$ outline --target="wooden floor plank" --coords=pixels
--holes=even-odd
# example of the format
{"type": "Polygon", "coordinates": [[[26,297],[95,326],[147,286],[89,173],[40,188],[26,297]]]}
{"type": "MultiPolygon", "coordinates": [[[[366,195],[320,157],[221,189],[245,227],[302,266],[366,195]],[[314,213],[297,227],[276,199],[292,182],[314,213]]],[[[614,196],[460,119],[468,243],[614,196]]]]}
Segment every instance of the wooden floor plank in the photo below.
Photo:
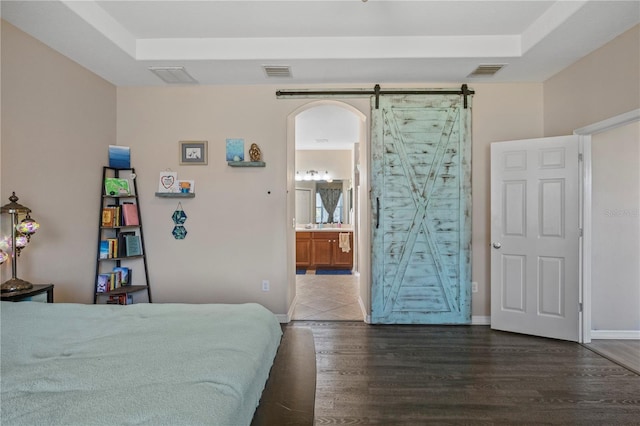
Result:
{"type": "Polygon", "coordinates": [[[640,377],[576,343],[495,331],[483,326],[373,326],[358,322],[295,321],[289,327],[312,329],[316,348],[317,374],[315,425],[340,424],[416,425],[429,424],[637,424],[640,417],[640,377]]]}
{"type": "Polygon", "coordinates": [[[640,375],[640,340],[601,339],[603,340],[592,340],[592,342],[584,345],[586,347],[620,365],[627,368],[640,375]]]}
{"type": "Polygon", "coordinates": [[[251,426],[312,426],[314,421],[314,406],[316,383],[316,368],[314,338],[309,328],[289,328],[285,326],[283,336],[260,401],[253,418],[251,426]]]}

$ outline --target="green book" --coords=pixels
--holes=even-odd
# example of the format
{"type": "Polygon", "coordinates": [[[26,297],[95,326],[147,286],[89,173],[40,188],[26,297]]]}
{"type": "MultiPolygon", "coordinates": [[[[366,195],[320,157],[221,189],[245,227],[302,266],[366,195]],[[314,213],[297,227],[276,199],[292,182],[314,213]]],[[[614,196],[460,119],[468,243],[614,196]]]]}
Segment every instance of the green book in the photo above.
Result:
{"type": "Polygon", "coordinates": [[[128,180],[119,178],[105,178],[105,194],[111,196],[126,196],[131,195],[131,193],[128,180]]]}
{"type": "Polygon", "coordinates": [[[136,235],[130,235],[125,237],[126,252],[126,256],[134,256],[142,254],[141,248],[140,237],[136,235]]]}

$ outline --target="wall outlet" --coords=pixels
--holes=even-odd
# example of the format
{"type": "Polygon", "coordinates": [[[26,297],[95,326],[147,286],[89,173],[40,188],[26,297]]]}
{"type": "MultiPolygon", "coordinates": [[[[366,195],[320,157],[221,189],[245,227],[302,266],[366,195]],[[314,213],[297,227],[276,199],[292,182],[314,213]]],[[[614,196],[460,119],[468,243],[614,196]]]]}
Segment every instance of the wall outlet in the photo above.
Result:
{"type": "Polygon", "coordinates": [[[477,293],[478,291],[478,284],[479,283],[475,282],[470,283],[472,284],[472,293],[477,293]]]}
{"type": "Polygon", "coordinates": [[[268,292],[270,289],[270,284],[268,280],[263,280],[262,283],[262,291],[264,292],[268,292]]]}

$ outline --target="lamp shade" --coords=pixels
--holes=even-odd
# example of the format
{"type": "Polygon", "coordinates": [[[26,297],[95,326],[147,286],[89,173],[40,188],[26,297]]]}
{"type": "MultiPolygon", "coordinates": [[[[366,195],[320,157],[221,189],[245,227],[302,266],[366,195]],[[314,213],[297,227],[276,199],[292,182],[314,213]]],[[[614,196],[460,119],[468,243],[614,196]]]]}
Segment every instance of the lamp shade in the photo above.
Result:
{"type": "Polygon", "coordinates": [[[24,235],[31,235],[37,231],[40,226],[37,222],[28,216],[18,224],[16,226],[16,230],[20,233],[24,235]]]}
{"type": "Polygon", "coordinates": [[[5,236],[1,238],[0,239],[0,250],[3,251],[7,252],[11,250],[11,237],[9,236],[5,236]]]}
{"type": "Polygon", "coordinates": [[[16,247],[19,249],[26,247],[28,243],[29,242],[27,237],[23,235],[19,235],[21,236],[16,236],[16,247]]]}

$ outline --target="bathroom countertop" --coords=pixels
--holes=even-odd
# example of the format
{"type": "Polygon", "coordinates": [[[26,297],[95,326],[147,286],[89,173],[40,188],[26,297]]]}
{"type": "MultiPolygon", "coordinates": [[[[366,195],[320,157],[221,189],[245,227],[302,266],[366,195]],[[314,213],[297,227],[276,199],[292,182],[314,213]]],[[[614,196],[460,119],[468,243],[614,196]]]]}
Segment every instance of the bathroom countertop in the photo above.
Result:
{"type": "Polygon", "coordinates": [[[350,226],[349,228],[343,227],[337,228],[339,227],[330,227],[316,228],[312,228],[308,229],[303,227],[297,227],[295,232],[353,232],[353,230],[350,226]]]}

